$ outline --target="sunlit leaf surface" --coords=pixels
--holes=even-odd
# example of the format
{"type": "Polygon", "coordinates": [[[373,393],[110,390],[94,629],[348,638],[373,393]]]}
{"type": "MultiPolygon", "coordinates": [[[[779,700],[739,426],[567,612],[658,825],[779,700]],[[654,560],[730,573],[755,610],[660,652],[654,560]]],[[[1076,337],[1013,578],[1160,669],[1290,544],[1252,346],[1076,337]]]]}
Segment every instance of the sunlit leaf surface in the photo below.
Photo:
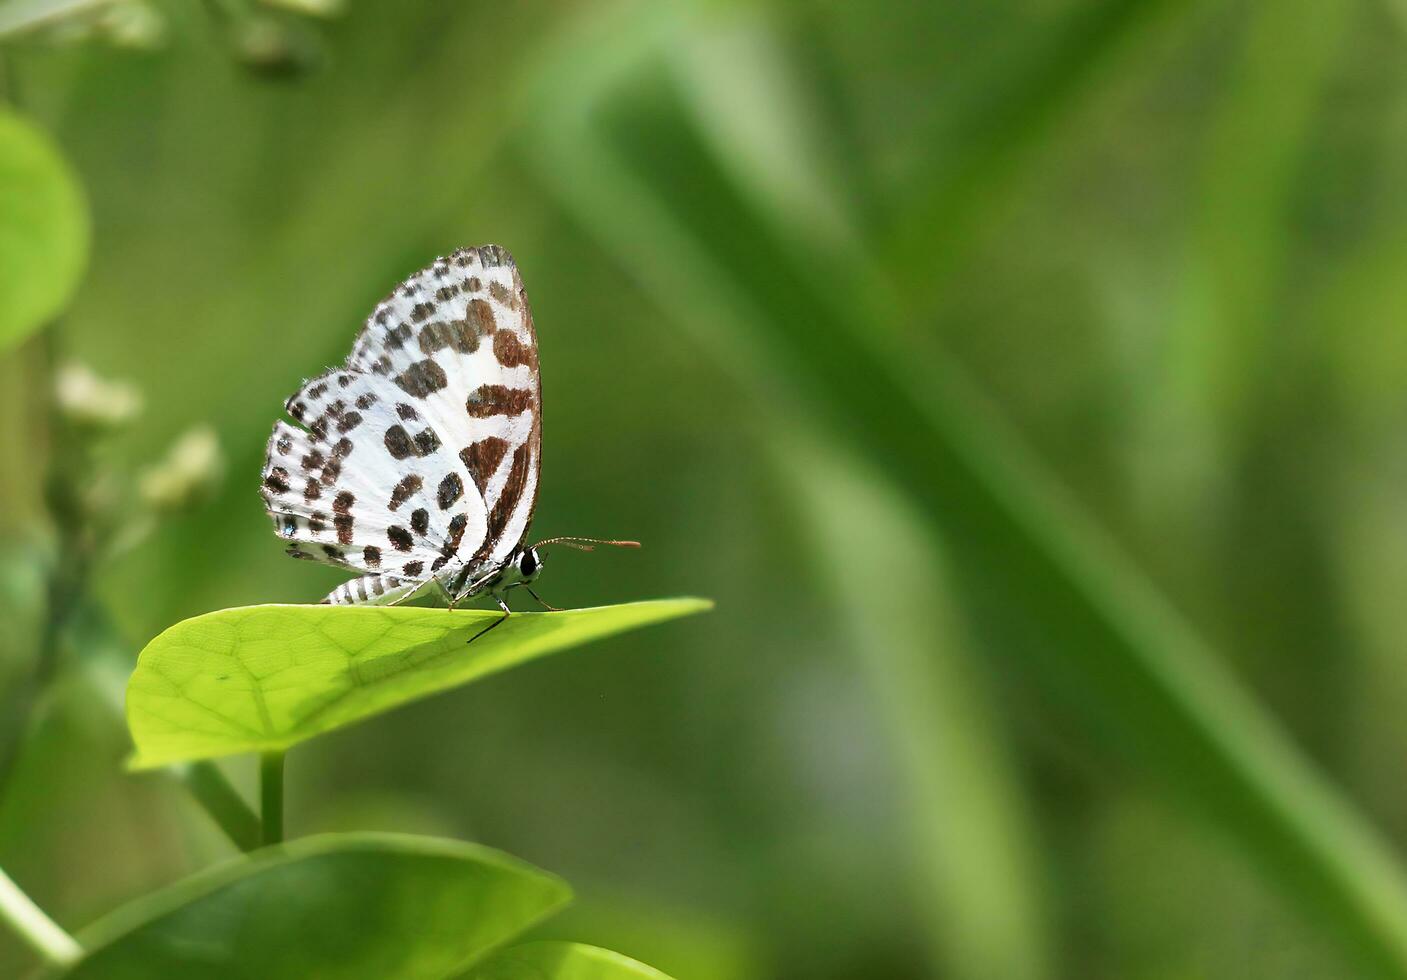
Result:
{"type": "Polygon", "coordinates": [[[707,600],[689,598],[649,601],[552,613],[514,614],[509,621],[471,644],[466,642],[500,614],[493,612],[414,608],[340,607],[316,605],[265,605],[222,610],[178,623],[153,640],[141,654],[128,688],[127,717],[138,750],[132,766],[140,768],[235,753],[281,749],[327,731],[535,658],[599,638],[711,608],[707,600]]]}
{"type": "Polygon", "coordinates": [[[89,236],[86,206],[76,180],[63,157],[44,134],[19,116],[0,110],[0,352],[12,346],[57,314],[66,304],[84,269],[89,236]]]}
{"type": "Polygon", "coordinates": [[[352,980],[455,975],[493,947],[512,938],[570,899],[570,889],[556,878],[498,852],[462,842],[400,835],[359,834],[313,837],[258,852],[200,874],[118,909],[76,937],[90,953],[61,977],[73,980],[172,977],[352,980]]]}
{"type": "Polygon", "coordinates": [[[620,954],[588,945],[562,942],[537,942],[511,948],[493,956],[464,975],[463,980],[670,980],[665,974],[620,954]]]}

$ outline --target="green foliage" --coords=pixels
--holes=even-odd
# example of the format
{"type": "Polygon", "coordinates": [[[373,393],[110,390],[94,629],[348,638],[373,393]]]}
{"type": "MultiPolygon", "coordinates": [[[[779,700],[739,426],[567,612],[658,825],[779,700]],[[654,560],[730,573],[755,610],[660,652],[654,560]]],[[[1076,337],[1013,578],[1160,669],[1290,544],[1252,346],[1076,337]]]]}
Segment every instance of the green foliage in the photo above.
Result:
{"type": "Polygon", "coordinates": [[[537,942],[511,948],[493,956],[467,973],[462,980],[669,980],[665,974],[620,954],[584,944],[561,942],[537,942]]]}
{"type": "Polygon", "coordinates": [[[492,850],[467,843],[404,835],[347,834],[310,837],[242,857],[127,905],[77,935],[88,954],[68,971],[54,974],[70,980],[142,980],[160,976],[218,978],[377,980],[392,977],[438,978],[454,975],[567,902],[571,890],[557,878],[492,850]]]}
{"type": "MultiPolygon", "coordinates": [[[[139,386],[151,412],[106,448],[108,471],[151,458],[193,419],[208,420],[230,450],[230,478],[192,518],[170,521],[80,594],[82,619],[109,620],[114,659],[130,670],[130,645],[197,610],[324,593],[334,575],[282,559],[247,484],[280,401],[307,374],[344,356],[357,323],[397,277],[466,240],[508,244],[525,268],[549,387],[541,528],[621,531],[662,545],[621,566],[556,565],[549,598],[570,605],[713,585],[730,611],[676,633],[669,656],[646,656],[655,634],[621,637],[622,656],[567,660],[498,685],[470,719],[444,700],[311,746],[292,796],[297,826],[405,825],[487,837],[581,876],[580,936],[634,952],[689,980],[963,977],[1407,976],[1407,911],[1400,851],[1407,838],[1404,460],[1407,443],[1406,266],[1403,4],[1214,4],[1190,0],[1014,0],[892,5],[687,1],[677,4],[357,4],[312,47],[270,21],[270,4],[159,5],[171,13],[170,50],[142,59],[60,39],[6,51],[23,95],[88,178],[104,248],[54,347],[139,386]],[[696,916],[710,926],[673,946],[657,938],[696,916]],[[469,730],[485,752],[439,758],[469,730]]],[[[77,705],[0,799],[0,864],[61,923],[74,923],[227,850],[172,778],[117,779],[125,731],[72,732],[77,705]]],[[[32,413],[51,387],[36,352],[0,365],[0,522],[41,528],[53,447],[32,413]]],[[[47,567],[11,582],[21,628],[0,637],[0,678],[24,678],[53,602],[47,567]]],[[[260,829],[214,763],[174,767],[244,846],[260,829]]],[[[97,472],[66,483],[119,517],[128,511],[97,472]]],[[[0,976],[21,976],[29,953],[0,933],[0,976]]]]}
{"type": "MultiPolygon", "coordinates": [[[[678,76],[691,57],[677,53],[708,43],[698,23],[662,13],[650,22],[621,23],[608,39],[580,47],[540,84],[532,146],[543,178],[622,264],[637,270],[658,303],[728,364],[757,399],[781,404],[809,421],[857,461],[887,475],[924,516],[928,529],[951,543],[956,570],[976,616],[991,618],[1026,668],[1180,804],[1217,825],[1308,915],[1330,927],[1358,960],[1390,976],[1407,977],[1407,877],[1395,855],[1236,680],[1194,627],[1065,493],[1041,461],[995,416],[956,360],[931,347],[916,357],[911,341],[923,328],[930,283],[985,220],[937,221],[922,209],[925,244],[897,227],[907,252],[924,246],[923,275],[911,282],[847,234],[799,241],[795,231],[808,218],[757,205],[766,193],[715,118],[696,110],[707,75],[678,76]]],[[[1037,137],[1053,107],[1044,107],[1023,136],[1037,137]]],[[[991,206],[1002,196],[990,188],[968,207],[991,206]]],[[[1021,172],[1003,167],[993,174],[1005,185],[1021,172]]],[[[779,114],[753,100],[743,111],[779,114]]],[[[742,18],[731,29],[765,31],[742,18]]],[[[1072,61],[1056,70],[1084,74],[1072,61]]],[[[1111,44],[1124,33],[1111,21],[1111,44]]],[[[1139,4],[1118,3],[1130,15],[1139,4]]]]}
{"type": "Polygon", "coordinates": [[[126,715],[138,750],[132,766],[142,768],[236,753],[285,749],[311,737],[388,710],[402,704],[586,642],[710,608],[706,599],[671,599],[550,613],[521,613],[471,644],[466,641],[502,614],[496,612],[411,608],[268,605],[221,610],[178,623],[153,640],[142,652],[129,685],[126,715]]]}
{"type": "Polygon", "coordinates": [[[0,353],[13,346],[58,314],[67,304],[80,279],[86,261],[89,233],[86,205],[77,180],[50,138],[18,115],[0,109],[0,353]]]}

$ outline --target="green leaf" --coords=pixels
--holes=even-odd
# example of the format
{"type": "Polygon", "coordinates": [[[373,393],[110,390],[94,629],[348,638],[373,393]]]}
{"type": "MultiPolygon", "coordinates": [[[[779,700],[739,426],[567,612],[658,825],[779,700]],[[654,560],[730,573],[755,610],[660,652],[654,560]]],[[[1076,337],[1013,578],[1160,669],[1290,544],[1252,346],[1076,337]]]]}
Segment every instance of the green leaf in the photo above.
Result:
{"type": "Polygon", "coordinates": [[[620,954],[596,947],[571,942],[536,942],[511,948],[495,955],[466,974],[462,980],[670,980],[665,974],[620,954]]]}
{"type": "Polygon", "coordinates": [[[67,304],[82,275],[86,260],[89,236],[88,215],[80,185],[57,148],[46,135],[18,115],[0,109],[0,353],[14,345],[59,313],[67,304]]]}
{"type": "Polygon", "coordinates": [[[570,888],[556,878],[499,852],[463,842],[403,835],[359,834],[313,836],[236,859],[118,909],[75,937],[88,952],[73,968],[53,975],[73,980],[171,977],[351,980],[455,976],[492,948],[512,938],[570,900],[570,888]]]}
{"type": "Polygon", "coordinates": [[[174,762],[238,753],[284,749],[313,736],[536,658],[599,638],[712,608],[708,600],[682,598],[549,613],[516,613],[500,627],[469,645],[468,640],[501,613],[404,607],[338,607],[319,605],[269,605],[226,609],[177,623],[144,648],[128,686],[127,718],[137,751],[132,768],[150,768],[174,762]]]}

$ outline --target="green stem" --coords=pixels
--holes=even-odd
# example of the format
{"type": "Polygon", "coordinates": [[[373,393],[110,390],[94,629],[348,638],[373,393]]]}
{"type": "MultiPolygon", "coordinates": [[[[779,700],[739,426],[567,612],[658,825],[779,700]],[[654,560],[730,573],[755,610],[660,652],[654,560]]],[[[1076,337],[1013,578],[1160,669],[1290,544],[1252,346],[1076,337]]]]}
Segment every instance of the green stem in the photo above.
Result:
{"type": "Polygon", "coordinates": [[[261,846],[261,820],[213,763],[204,761],[175,769],[177,778],[235,845],[247,853],[261,846]]]}
{"type": "Polygon", "coordinates": [[[60,967],[72,964],[82,956],[83,950],[72,937],[42,911],[4,872],[0,869],[0,917],[41,957],[49,964],[60,967]]]}
{"type": "Polygon", "coordinates": [[[260,794],[262,817],[262,841],[265,846],[280,843],[283,839],[283,805],[284,751],[264,752],[260,758],[260,794]]]}

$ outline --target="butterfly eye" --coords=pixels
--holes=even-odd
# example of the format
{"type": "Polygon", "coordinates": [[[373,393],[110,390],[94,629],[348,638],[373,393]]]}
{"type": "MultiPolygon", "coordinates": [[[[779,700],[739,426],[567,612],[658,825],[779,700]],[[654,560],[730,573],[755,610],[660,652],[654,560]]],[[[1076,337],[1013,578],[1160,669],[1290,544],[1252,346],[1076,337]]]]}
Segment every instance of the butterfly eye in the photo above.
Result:
{"type": "Polygon", "coordinates": [[[531,549],[522,552],[519,562],[519,567],[521,574],[525,577],[532,577],[537,571],[539,564],[535,552],[531,549]]]}

